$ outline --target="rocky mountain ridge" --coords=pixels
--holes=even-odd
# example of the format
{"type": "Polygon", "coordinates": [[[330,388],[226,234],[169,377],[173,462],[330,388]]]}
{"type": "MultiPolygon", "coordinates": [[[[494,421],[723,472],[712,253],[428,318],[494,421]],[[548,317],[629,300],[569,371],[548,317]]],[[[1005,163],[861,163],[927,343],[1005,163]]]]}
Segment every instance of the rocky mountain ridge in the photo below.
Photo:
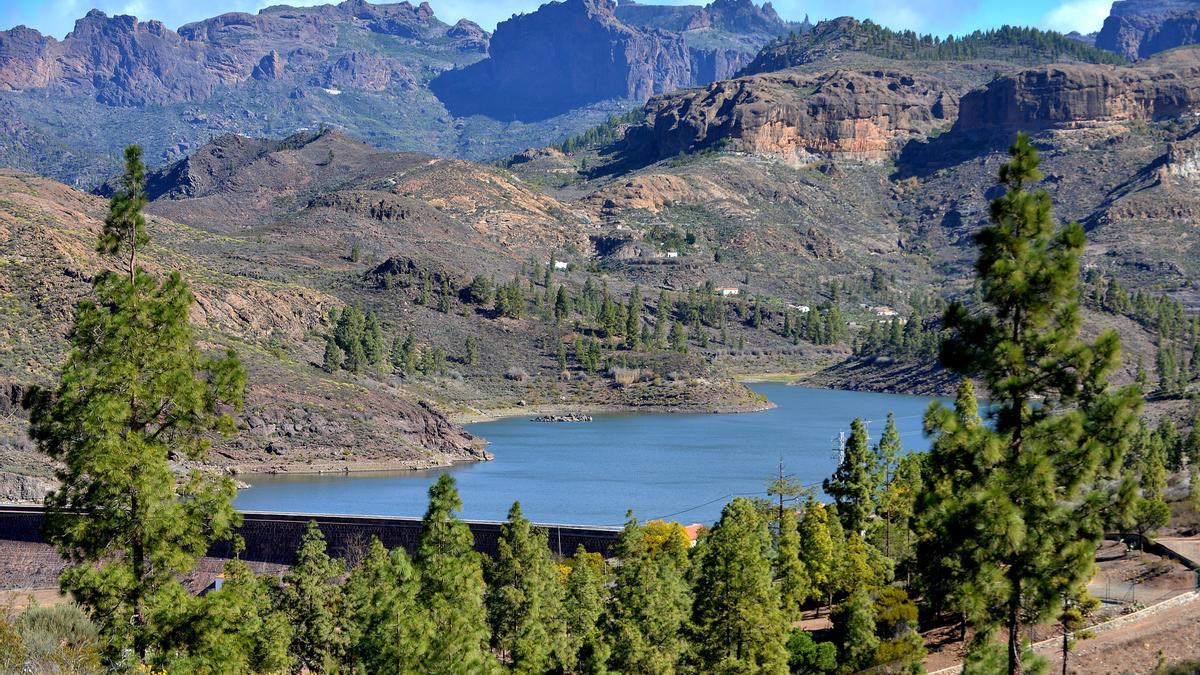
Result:
{"type": "Polygon", "coordinates": [[[731,76],[768,39],[789,28],[768,4],[760,8],[748,0],[717,0],[705,8],[683,8],[693,11],[686,25],[664,21],[625,22],[621,17],[641,18],[637,11],[648,6],[618,6],[614,0],[566,0],[547,3],[533,13],[518,15],[498,25],[491,41],[488,58],[457,70],[446,72],[431,82],[433,90],[455,115],[483,114],[495,118],[540,119],[605,99],[644,100],[654,95],[731,76]],[[722,46],[700,46],[689,40],[688,33],[718,28],[743,37],[745,43],[722,46]],[[677,26],[674,31],[661,26],[677,26]]]}
{"type": "Polygon", "coordinates": [[[788,72],[765,74],[714,83],[706,88],[658,97],[646,105],[647,121],[628,130],[622,146],[623,161],[647,162],[715,147],[783,158],[800,164],[818,157],[835,155],[858,160],[883,160],[909,140],[923,136],[952,123],[958,113],[958,98],[937,78],[886,70],[866,71],[838,70],[819,74],[788,72]]]}
{"type": "Polygon", "coordinates": [[[51,86],[71,94],[93,95],[101,103],[116,106],[139,106],[208,99],[216,87],[240,84],[252,78],[262,80],[286,79],[328,86],[349,86],[381,89],[413,77],[406,72],[413,64],[383,55],[351,50],[336,55],[340,27],[348,25],[367,35],[384,35],[409,40],[428,49],[445,42],[449,50],[469,53],[486,51],[486,34],[461,23],[453,27],[438,21],[427,3],[415,7],[407,2],[375,6],[362,0],[346,0],[340,4],[300,9],[278,7],[255,14],[231,13],[183,26],[177,33],[155,20],[143,22],[132,16],[108,16],[96,9],[89,12],[62,41],[22,26],[0,33],[0,90],[17,91],[51,86]]]}
{"type": "Polygon", "coordinates": [[[1200,42],[1200,3],[1195,0],[1118,0],[1112,4],[1111,11],[1095,40],[1096,46],[1132,59],[1143,58],[1181,46],[1200,42]]]}

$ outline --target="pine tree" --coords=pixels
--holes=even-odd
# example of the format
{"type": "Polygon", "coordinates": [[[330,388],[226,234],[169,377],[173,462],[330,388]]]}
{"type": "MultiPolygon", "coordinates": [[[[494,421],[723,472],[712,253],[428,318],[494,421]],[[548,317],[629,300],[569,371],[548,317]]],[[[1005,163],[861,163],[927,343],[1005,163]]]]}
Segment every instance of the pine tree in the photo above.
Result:
{"type": "Polygon", "coordinates": [[[344,587],[348,630],[348,653],[350,666],[361,672],[416,672],[423,661],[425,647],[430,639],[429,628],[417,603],[419,580],[410,560],[403,549],[386,550],[378,539],[373,539],[365,557],[349,576],[344,587]]]}
{"type": "Polygon", "coordinates": [[[669,327],[672,321],[672,304],[666,291],[660,291],[656,309],[654,343],[656,348],[662,348],[666,346],[666,341],[669,327]]]}
{"type": "Polygon", "coordinates": [[[883,537],[883,553],[892,558],[892,543],[891,538],[894,521],[902,514],[897,511],[902,508],[902,498],[893,487],[903,447],[901,438],[896,426],[894,413],[889,412],[883,433],[875,450],[876,482],[876,511],[882,517],[883,537]]]}
{"type": "Polygon", "coordinates": [[[718,522],[704,542],[699,558],[692,615],[692,648],[698,669],[703,672],[787,673],[787,624],[781,610],[779,592],[772,582],[770,534],[752,501],[745,498],[736,498],[726,506],[718,522]]]}
{"type": "Polygon", "coordinates": [[[233,418],[218,412],[223,404],[241,409],[246,375],[232,350],[219,359],[200,354],[188,318],[194,298],[178,271],[160,282],[138,266],[138,251],[148,243],[143,217],[145,172],[137,146],[126,149],[126,170],[97,245],[102,253],[126,257],[127,273],[102,272],[94,280],[94,299],[80,302],[68,340],[71,348],[54,391],[34,387],[23,401],[30,412],[29,435],[56,464],[59,487],[46,497],[46,534],[69,562],[60,576],[60,587],[80,604],[100,627],[108,660],[116,666],[126,649],[143,661],[159,636],[156,617],[187,597],[178,580],[215,541],[229,538],[237,519],[231,503],[236,491],[230,478],[194,469],[181,478],[174,474],[167,458],[173,454],[197,463],[206,456],[210,436],[234,432],[233,418]]]}
{"type": "Polygon", "coordinates": [[[653,547],[647,536],[647,528],[630,515],[618,544],[619,566],[607,621],[608,645],[611,649],[611,667],[615,672],[638,673],[674,673],[680,664],[686,645],[684,631],[692,601],[687,581],[688,557],[687,543],[671,536],[653,547]]]}
{"type": "Polygon", "coordinates": [[[975,236],[981,253],[976,266],[987,311],[974,313],[957,303],[947,310],[944,322],[949,333],[941,352],[945,366],[985,383],[994,412],[994,426],[974,425],[964,431],[955,416],[934,405],[927,419],[927,429],[934,438],[963,436],[956,450],[968,455],[958,462],[971,470],[939,478],[944,484],[933,491],[944,499],[931,501],[927,509],[936,515],[926,525],[958,533],[938,555],[970,561],[973,576],[989,582],[960,587],[961,608],[978,631],[975,647],[986,647],[1000,625],[1007,629],[1007,667],[1010,674],[1022,672],[1022,626],[1054,618],[1064,597],[1069,597],[1091,577],[1094,552],[1110,514],[1125,509],[1129,490],[1112,490],[1106,479],[1117,474],[1127,447],[1141,396],[1136,386],[1112,391],[1106,378],[1120,363],[1119,338],[1109,331],[1089,345],[1079,340],[1078,259],[1087,240],[1079,224],[1057,226],[1047,193],[1026,188],[1041,178],[1038,155],[1023,133],[1009,152],[1013,159],[1000,170],[1000,182],[1008,191],[991,203],[991,224],[975,236]]]}
{"type": "Polygon", "coordinates": [[[570,571],[567,576],[563,608],[563,618],[566,634],[559,660],[563,669],[569,672],[577,670],[582,663],[587,660],[588,652],[594,653],[601,641],[599,630],[600,620],[603,614],[607,596],[603,557],[598,554],[586,552],[581,545],[570,561],[570,571]]]}
{"type": "Polygon", "coordinates": [[[462,505],[453,478],[444,473],[429,490],[430,501],[426,512],[414,562],[421,582],[418,603],[428,618],[430,637],[421,671],[470,674],[492,672],[498,668],[488,649],[489,635],[484,599],[485,588],[480,557],[474,550],[474,538],[467,524],[456,516],[462,505]]]}
{"type": "Polygon", "coordinates": [[[554,656],[562,651],[565,628],[561,621],[562,590],[558,583],[545,531],[537,529],[522,514],[518,501],[509,510],[507,522],[502,526],[495,560],[488,568],[487,612],[492,636],[492,645],[516,672],[540,673],[549,670],[554,656]]]}
{"type": "Polygon", "coordinates": [[[864,533],[874,512],[876,482],[878,474],[868,440],[866,426],[860,418],[852,420],[850,435],[846,442],[841,463],[831,478],[825,480],[823,484],[825,492],[833,498],[843,526],[848,532],[864,533]]]}
{"type": "Polygon", "coordinates": [[[672,350],[685,354],[688,350],[687,338],[688,340],[687,332],[682,323],[678,321],[674,321],[671,326],[669,338],[672,350]]]}
{"type": "Polygon", "coordinates": [[[468,336],[465,341],[463,363],[468,366],[473,366],[477,360],[478,352],[477,342],[475,336],[468,336]]]}
{"type": "Polygon", "coordinates": [[[338,347],[345,353],[344,365],[345,369],[355,373],[361,373],[367,364],[367,355],[365,345],[366,319],[358,307],[351,305],[344,309],[334,333],[334,337],[338,347]]]}
{"type": "Polygon", "coordinates": [[[626,341],[630,349],[636,350],[640,348],[641,328],[641,316],[642,302],[640,290],[638,286],[634,285],[629,297],[626,315],[626,322],[625,331],[626,341]]]}
{"type": "Polygon", "coordinates": [[[347,627],[345,623],[345,597],[338,583],[345,570],[344,563],[328,556],[324,536],[315,522],[310,521],[297,554],[295,563],[284,576],[279,607],[288,614],[294,630],[290,651],[297,664],[314,672],[330,672],[344,659],[348,640],[347,627]]]}
{"type": "Polygon", "coordinates": [[[859,589],[852,593],[846,601],[833,610],[831,615],[833,640],[838,649],[839,664],[848,668],[850,672],[857,672],[873,666],[875,651],[879,644],[879,639],[876,633],[874,606],[866,590],[859,589]]]}
{"type": "Polygon", "coordinates": [[[1161,439],[1156,436],[1151,436],[1142,465],[1141,483],[1142,495],[1148,499],[1161,499],[1166,491],[1168,480],[1166,465],[1165,452],[1161,439]]]}
{"type": "Polygon", "coordinates": [[[835,549],[829,526],[831,519],[831,515],[825,505],[810,498],[803,510],[798,529],[800,544],[800,555],[813,597],[829,598],[833,592],[835,549]]]}
{"type": "Polygon", "coordinates": [[[325,349],[323,358],[322,367],[327,373],[333,373],[339,370],[342,366],[343,356],[341,349],[337,346],[336,342],[332,336],[327,336],[325,342],[325,349]]]}
{"type": "Polygon", "coordinates": [[[773,561],[775,578],[779,586],[780,601],[784,619],[790,622],[800,620],[802,613],[802,605],[812,594],[811,582],[801,556],[802,543],[799,535],[797,519],[794,513],[790,511],[784,515],[780,524],[778,540],[773,561]]]}
{"type": "Polygon", "coordinates": [[[560,323],[570,317],[572,310],[572,304],[570,295],[568,291],[565,287],[560,285],[555,296],[554,315],[556,323],[560,323]]]}
{"type": "Polygon", "coordinates": [[[385,355],[384,339],[381,326],[376,311],[370,310],[366,316],[362,340],[363,350],[366,362],[373,365],[379,365],[383,363],[385,355]]]}

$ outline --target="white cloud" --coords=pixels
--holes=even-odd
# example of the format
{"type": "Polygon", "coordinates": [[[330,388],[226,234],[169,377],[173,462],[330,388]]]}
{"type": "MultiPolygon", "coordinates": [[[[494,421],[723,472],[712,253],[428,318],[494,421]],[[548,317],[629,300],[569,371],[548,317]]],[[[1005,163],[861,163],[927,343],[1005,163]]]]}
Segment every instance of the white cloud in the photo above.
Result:
{"type": "Polygon", "coordinates": [[[1111,6],[1111,0],[1067,0],[1045,14],[1040,22],[1043,27],[1065,33],[1076,31],[1086,34],[1099,30],[1109,14],[1111,6]]]}

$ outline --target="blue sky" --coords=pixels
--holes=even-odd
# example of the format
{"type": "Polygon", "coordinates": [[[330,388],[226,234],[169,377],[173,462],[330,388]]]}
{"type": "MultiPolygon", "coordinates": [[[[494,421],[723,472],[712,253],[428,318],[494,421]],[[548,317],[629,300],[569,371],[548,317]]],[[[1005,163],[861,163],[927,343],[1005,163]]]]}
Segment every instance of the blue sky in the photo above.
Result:
{"type": "MultiPolygon", "coordinates": [[[[815,20],[848,14],[860,18],[870,18],[889,27],[941,34],[960,34],[979,28],[997,27],[1004,24],[1031,25],[1063,31],[1077,30],[1084,32],[1099,30],[1112,0],[776,0],[775,7],[784,18],[798,20],[808,14],[815,20]]],[[[209,0],[203,3],[192,0],[0,0],[0,29],[24,24],[60,38],[70,30],[75,20],[95,6],[109,14],[131,14],[143,19],[157,18],[173,29],[188,22],[231,11],[255,12],[270,4],[312,5],[321,3],[310,0],[209,0]]],[[[490,30],[500,21],[516,13],[532,11],[545,0],[429,0],[439,18],[450,23],[464,17],[474,20],[490,30]]],[[[641,0],[674,4],[704,4],[705,0],[641,0]]]]}

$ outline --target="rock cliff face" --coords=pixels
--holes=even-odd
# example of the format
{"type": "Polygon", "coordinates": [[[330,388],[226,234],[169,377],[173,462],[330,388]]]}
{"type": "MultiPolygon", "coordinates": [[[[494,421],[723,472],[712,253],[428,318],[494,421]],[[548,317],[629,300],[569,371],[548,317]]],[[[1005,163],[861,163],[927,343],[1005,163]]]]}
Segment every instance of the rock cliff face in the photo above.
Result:
{"type": "Polygon", "coordinates": [[[833,156],[872,161],[885,159],[906,140],[952,123],[957,111],[957,99],[935,78],[885,70],[860,72],[843,70],[817,74],[773,73],[714,83],[702,90],[682,92],[659,97],[647,104],[647,121],[626,131],[623,151],[631,162],[646,162],[722,145],[730,149],[800,160],[816,156],[833,156]]]}
{"type": "Polygon", "coordinates": [[[643,100],[657,94],[730,76],[771,36],[788,29],[768,5],[759,8],[749,0],[722,0],[704,8],[652,8],[635,5],[621,11],[613,0],[566,0],[549,2],[533,13],[516,16],[499,24],[491,40],[489,58],[461,69],[444,73],[431,83],[434,92],[455,115],[482,114],[499,119],[535,120],[550,117],[587,104],[610,99],[643,100]],[[733,41],[730,46],[691,45],[692,37],[682,31],[700,30],[739,34],[745,44],[733,41]],[[621,20],[622,13],[631,17],[631,24],[621,20]]]}
{"type": "Polygon", "coordinates": [[[462,69],[445,73],[431,83],[435,93],[455,115],[483,114],[498,118],[540,119],[592,102],[615,98],[644,99],[656,94],[688,85],[692,77],[686,46],[679,37],[661,30],[643,31],[626,25],[616,18],[613,0],[568,0],[548,3],[534,13],[516,16],[499,24],[490,43],[490,58],[462,69]]]}
{"type": "Polygon", "coordinates": [[[1200,108],[1200,57],[1195,50],[1184,50],[1131,67],[1084,65],[1057,65],[1035,68],[997,79],[963,97],[957,128],[963,130],[1029,128],[1080,125],[1135,120],[1154,120],[1180,116],[1200,108]]]}
{"type": "Polygon", "coordinates": [[[1200,42],[1200,0],[1119,0],[1113,3],[1111,12],[1095,41],[1096,46],[1122,55],[1130,59],[1144,58],[1176,47],[1200,42]]]}
{"type": "Polygon", "coordinates": [[[487,35],[469,22],[450,27],[436,19],[427,3],[375,5],[359,0],[348,0],[340,4],[308,8],[273,7],[258,14],[231,13],[183,26],[176,33],[157,21],[141,21],[131,16],[108,16],[96,9],[88,13],[61,42],[22,25],[0,33],[0,92],[56,86],[72,94],[92,95],[100,102],[116,106],[138,106],[207,99],[217,86],[238,84],[247,80],[314,79],[336,85],[376,91],[391,85],[412,82],[404,63],[390,56],[342,49],[338,46],[342,35],[378,34],[461,52],[486,51],[487,35]]]}

